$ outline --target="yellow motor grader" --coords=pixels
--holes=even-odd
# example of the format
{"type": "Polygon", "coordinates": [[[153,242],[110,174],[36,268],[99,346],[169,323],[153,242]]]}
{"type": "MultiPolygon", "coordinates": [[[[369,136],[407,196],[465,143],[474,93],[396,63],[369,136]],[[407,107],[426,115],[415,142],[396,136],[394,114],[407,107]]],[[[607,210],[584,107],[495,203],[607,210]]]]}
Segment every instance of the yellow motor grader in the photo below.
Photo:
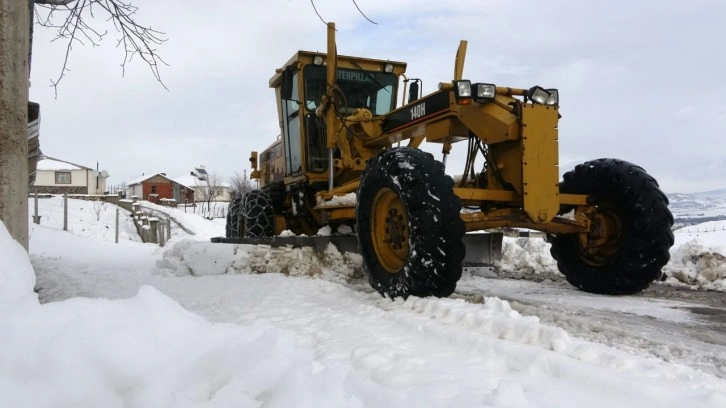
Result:
{"type": "MultiPolygon", "coordinates": [[[[282,67],[277,69],[269,84],[276,92],[281,135],[266,151],[251,154],[252,178],[258,180],[259,189],[230,204],[226,242],[253,242],[288,230],[300,235],[314,235],[322,226],[350,225],[357,236],[357,246],[372,286],[385,296],[449,296],[460,278],[467,248],[464,242],[469,232],[508,227],[545,231],[551,245],[551,253],[568,281],[582,290],[602,294],[626,294],[641,291],[660,275],[673,243],[672,219],[667,200],[655,180],[639,166],[616,159],[598,159],[579,165],[559,180],[558,149],[559,90],[540,87],[514,88],[462,78],[467,43],[462,40],[457,51],[452,81],[440,83],[436,92],[420,97],[417,83],[405,76],[406,63],[337,55],[334,23],[328,25],[327,53],[299,51],[282,67]],[[454,180],[445,173],[446,159],[457,142],[467,149],[464,172],[454,180]],[[442,145],[442,161],[418,148],[424,141],[442,145]],[[396,107],[399,83],[408,99],[401,107],[396,107]]],[[[468,255],[477,256],[478,247],[471,245],[468,255]]]]}

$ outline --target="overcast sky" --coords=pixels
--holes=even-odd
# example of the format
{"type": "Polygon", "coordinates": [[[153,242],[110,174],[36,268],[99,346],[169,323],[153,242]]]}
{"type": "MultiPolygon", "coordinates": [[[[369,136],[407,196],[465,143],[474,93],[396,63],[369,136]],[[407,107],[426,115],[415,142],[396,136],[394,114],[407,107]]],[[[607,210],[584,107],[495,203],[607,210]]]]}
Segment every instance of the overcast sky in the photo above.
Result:
{"type": "MultiPolygon", "coordinates": [[[[600,157],[618,157],[639,164],[657,178],[665,192],[692,192],[726,188],[726,4],[723,0],[656,1],[505,0],[356,0],[375,26],[362,17],[351,0],[315,0],[316,7],[326,21],[336,21],[338,53],[408,62],[407,76],[422,78],[424,94],[434,91],[437,83],[452,80],[454,55],[460,39],[469,40],[464,77],[479,82],[523,88],[539,85],[560,90],[560,167],[565,172],[578,163],[600,157]]],[[[114,31],[100,17],[95,26],[109,28],[109,34],[100,47],[75,45],[56,100],[49,84],[60,72],[66,44],[51,41],[54,32],[36,27],[33,54],[31,100],[41,103],[41,150],[49,156],[108,171],[113,185],[159,171],[173,177],[188,173],[196,165],[205,164],[208,170],[226,178],[249,167],[249,152],[266,148],[279,134],[274,93],[267,85],[272,74],[299,49],[325,51],[325,28],[308,0],[229,1],[139,0],[137,22],[165,32],[168,40],[158,51],[169,65],[160,70],[168,91],[158,85],[145,64],[135,60],[121,73],[122,50],[115,48],[114,31]]],[[[460,173],[464,167],[458,159],[451,160],[447,173],[460,173]]],[[[454,145],[455,157],[462,157],[466,144],[454,145]]]]}

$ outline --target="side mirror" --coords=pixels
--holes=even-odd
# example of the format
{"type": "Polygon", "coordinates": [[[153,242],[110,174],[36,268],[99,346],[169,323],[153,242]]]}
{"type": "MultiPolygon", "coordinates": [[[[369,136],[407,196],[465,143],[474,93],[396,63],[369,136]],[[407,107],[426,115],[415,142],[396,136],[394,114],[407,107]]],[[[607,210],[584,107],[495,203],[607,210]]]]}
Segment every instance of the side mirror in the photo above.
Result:
{"type": "Polygon", "coordinates": [[[409,90],[408,103],[410,103],[418,99],[419,95],[419,86],[418,82],[412,82],[410,85],[409,90]]]}

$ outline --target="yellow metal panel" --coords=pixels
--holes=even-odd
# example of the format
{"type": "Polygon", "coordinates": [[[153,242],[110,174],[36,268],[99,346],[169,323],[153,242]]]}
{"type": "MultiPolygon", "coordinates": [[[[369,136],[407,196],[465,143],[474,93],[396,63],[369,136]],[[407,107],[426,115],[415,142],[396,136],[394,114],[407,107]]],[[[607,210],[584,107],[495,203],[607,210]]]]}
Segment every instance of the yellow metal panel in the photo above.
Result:
{"type": "Polygon", "coordinates": [[[582,206],[589,205],[587,201],[587,195],[571,194],[560,194],[560,204],[578,205],[582,206]]]}
{"type": "Polygon", "coordinates": [[[523,173],[524,211],[534,223],[546,223],[553,219],[559,209],[558,137],[557,129],[558,115],[557,108],[553,106],[522,104],[522,155],[523,173]]]}
{"type": "Polygon", "coordinates": [[[489,145],[489,161],[488,166],[492,166],[491,171],[487,171],[488,177],[488,187],[494,189],[514,189],[518,194],[523,195],[524,191],[522,183],[523,178],[522,174],[523,170],[522,161],[522,144],[520,140],[513,140],[489,145]],[[496,166],[497,172],[501,177],[497,176],[494,171],[494,166],[496,166]]]}
{"type": "Polygon", "coordinates": [[[468,139],[469,131],[464,124],[452,116],[448,116],[441,120],[426,124],[426,141],[433,143],[453,143],[468,139]]]}
{"type": "Polygon", "coordinates": [[[493,144],[509,140],[515,140],[519,138],[519,130],[517,116],[508,109],[503,109],[502,106],[508,106],[516,100],[513,98],[499,95],[496,102],[488,103],[483,105],[476,103],[468,105],[460,105],[452,104],[452,110],[460,121],[478,137],[488,144],[493,144]]]}
{"type": "Polygon", "coordinates": [[[287,229],[287,225],[285,217],[281,215],[275,215],[274,218],[274,223],[275,235],[278,235],[287,229]]]}
{"type": "Polygon", "coordinates": [[[499,190],[493,190],[469,188],[454,188],[455,195],[461,200],[488,201],[499,201],[508,202],[517,201],[519,198],[517,194],[513,191],[499,190]]]}
{"type": "Polygon", "coordinates": [[[317,207],[315,208],[327,212],[328,216],[328,220],[333,221],[333,220],[337,221],[348,220],[354,220],[356,216],[355,213],[355,206],[342,206],[334,207],[317,207]]]}

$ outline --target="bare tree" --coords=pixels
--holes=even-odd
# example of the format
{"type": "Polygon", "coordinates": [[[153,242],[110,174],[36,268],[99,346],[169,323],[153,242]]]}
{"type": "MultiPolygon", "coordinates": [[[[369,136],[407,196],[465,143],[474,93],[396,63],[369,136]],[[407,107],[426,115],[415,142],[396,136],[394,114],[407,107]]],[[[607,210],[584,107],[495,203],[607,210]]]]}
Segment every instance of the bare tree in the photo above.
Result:
{"type": "Polygon", "coordinates": [[[97,17],[101,18],[105,23],[110,22],[117,33],[117,47],[123,49],[123,59],[120,65],[124,75],[126,64],[131,62],[134,57],[139,58],[148,65],[157,81],[165,88],[159,70],[160,64],[167,65],[157,53],[157,47],[166,41],[164,33],[151,27],[137,23],[135,18],[138,8],[130,3],[122,0],[28,0],[30,9],[30,33],[31,47],[29,47],[28,59],[30,64],[32,52],[33,19],[39,26],[55,30],[57,34],[53,41],[64,41],[66,49],[65,56],[59,75],[55,80],[51,79],[51,86],[55,88],[57,97],[57,86],[68,71],[68,63],[71,50],[75,44],[97,46],[108,35],[108,30],[93,24],[97,17]]]}
{"type": "Polygon", "coordinates": [[[101,214],[102,214],[105,209],[105,201],[101,200],[94,200],[91,209],[92,214],[96,217],[96,221],[100,221],[101,214]]]}
{"type": "Polygon", "coordinates": [[[246,169],[241,176],[237,171],[229,180],[231,186],[230,188],[230,192],[232,200],[239,198],[242,199],[247,193],[253,189],[251,181],[248,179],[246,169]]]}
{"type": "Polygon", "coordinates": [[[213,173],[208,173],[204,179],[197,179],[195,183],[195,191],[202,201],[206,203],[208,218],[212,219],[211,212],[211,202],[214,201],[223,194],[223,185],[221,177],[212,172],[213,173]]]}

